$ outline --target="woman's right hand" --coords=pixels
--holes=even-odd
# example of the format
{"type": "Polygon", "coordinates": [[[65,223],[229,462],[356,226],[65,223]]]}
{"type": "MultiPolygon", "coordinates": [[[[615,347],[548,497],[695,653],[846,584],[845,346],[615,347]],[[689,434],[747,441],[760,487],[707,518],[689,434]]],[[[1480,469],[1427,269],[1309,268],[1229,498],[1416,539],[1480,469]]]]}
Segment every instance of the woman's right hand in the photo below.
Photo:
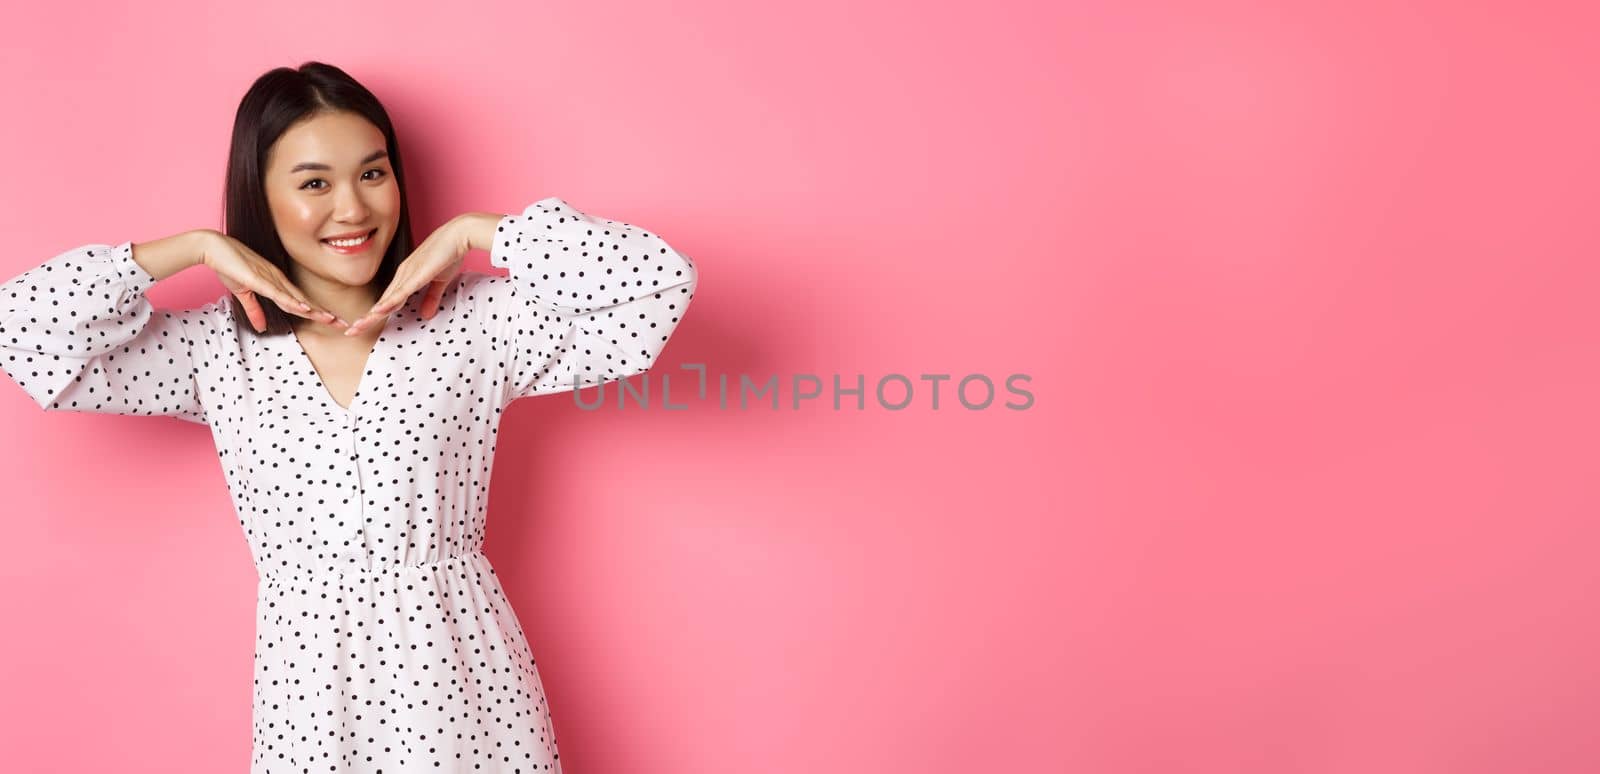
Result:
{"type": "Polygon", "coordinates": [[[332,313],[312,305],[302,291],[277,267],[240,241],[220,231],[207,229],[202,244],[202,255],[200,262],[215,272],[219,280],[239,301],[257,332],[265,331],[266,319],[258,297],[264,296],[272,300],[286,313],[326,323],[334,323],[339,319],[332,313]]]}

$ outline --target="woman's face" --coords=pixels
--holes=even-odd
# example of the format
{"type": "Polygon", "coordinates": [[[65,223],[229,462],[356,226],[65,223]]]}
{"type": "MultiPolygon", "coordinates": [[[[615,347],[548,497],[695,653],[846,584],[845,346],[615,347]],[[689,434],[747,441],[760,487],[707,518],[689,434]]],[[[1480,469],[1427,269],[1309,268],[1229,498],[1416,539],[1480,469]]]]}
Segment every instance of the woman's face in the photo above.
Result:
{"type": "Polygon", "coordinates": [[[347,112],[322,113],[294,125],[282,135],[268,152],[265,178],[267,200],[279,238],[298,269],[288,275],[299,284],[308,274],[332,284],[364,287],[372,281],[397,228],[401,197],[387,156],[385,137],[377,127],[357,114],[347,112]],[[327,239],[354,234],[359,238],[373,232],[366,242],[346,249],[331,245],[327,239]]]}

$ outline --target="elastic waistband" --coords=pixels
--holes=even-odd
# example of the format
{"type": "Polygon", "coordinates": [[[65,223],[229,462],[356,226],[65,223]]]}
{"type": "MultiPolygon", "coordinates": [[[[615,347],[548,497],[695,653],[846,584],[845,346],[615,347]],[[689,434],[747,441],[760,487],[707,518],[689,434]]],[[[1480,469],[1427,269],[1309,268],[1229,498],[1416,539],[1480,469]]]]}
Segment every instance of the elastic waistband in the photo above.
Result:
{"type": "Polygon", "coordinates": [[[418,577],[431,572],[456,568],[463,564],[488,561],[480,549],[434,561],[411,564],[388,562],[374,562],[362,563],[355,561],[309,567],[298,565],[270,567],[266,569],[258,569],[259,583],[315,582],[327,583],[346,578],[354,580],[375,580],[388,577],[418,577]]]}

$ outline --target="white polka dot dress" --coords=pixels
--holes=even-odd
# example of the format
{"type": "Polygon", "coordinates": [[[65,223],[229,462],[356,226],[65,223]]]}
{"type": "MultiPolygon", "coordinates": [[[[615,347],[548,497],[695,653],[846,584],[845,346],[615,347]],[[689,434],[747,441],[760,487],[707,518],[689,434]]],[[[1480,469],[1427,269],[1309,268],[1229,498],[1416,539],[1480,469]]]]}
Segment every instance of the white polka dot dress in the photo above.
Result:
{"type": "Polygon", "coordinates": [[[155,310],[143,294],[156,281],[132,260],[132,244],[88,245],[64,253],[0,285],[0,367],[44,410],[173,416],[208,425],[260,580],[257,595],[252,774],[304,772],[561,772],[554,724],[528,641],[483,551],[491,469],[501,413],[516,398],[566,392],[644,372],[656,360],[692,298],[698,277],[691,261],[648,230],[581,212],[552,196],[500,221],[489,259],[509,276],[464,271],[448,290],[434,319],[419,317],[420,291],[387,320],[348,408],[335,402],[293,335],[261,336],[232,319],[226,295],[198,310],[155,310]]]}

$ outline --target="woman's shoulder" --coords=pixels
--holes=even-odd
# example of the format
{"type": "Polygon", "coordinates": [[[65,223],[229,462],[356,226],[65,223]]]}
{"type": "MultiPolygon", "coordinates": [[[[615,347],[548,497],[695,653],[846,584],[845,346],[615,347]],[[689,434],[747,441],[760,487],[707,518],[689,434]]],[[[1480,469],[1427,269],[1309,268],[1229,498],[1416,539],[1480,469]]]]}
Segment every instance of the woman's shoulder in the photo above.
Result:
{"type": "Polygon", "coordinates": [[[152,306],[151,314],[175,321],[192,332],[197,337],[203,336],[208,338],[220,334],[234,335],[236,327],[232,313],[231,294],[224,294],[218,298],[198,306],[177,308],[152,306]]]}
{"type": "Polygon", "coordinates": [[[241,335],[250,328],[246,325],[242,326],[234,313],[234,296],[230,293],[224,293],[213,300],[198,307],[180,312],[205,340],[215,346],[231,349],[237,348],[241,343],[241,335]]]}
{"type": "Polygon", "coordinates": [[[497,305],[505,294],[510,292],[510,280],[506,275],[488,273],[474,270],[463,270],[452,284],[452,291],[458,304],[473,309],[480,309],[497,305]]]}
{"type": "Polygon", "coordinates": [[[463,270],[452,284],[443,303],[454,308],[456,314],[475,320],[475,324],[485,330],[492,330],[507,319],[507,310],[515,298],[509,276],[472,270],[463,270]]]}
{"type": "Polygon", "coordinates": [[[459,292],[471,293],[476,292],[491,292],[508,278],[503,275],[490,273],[474,270],[463,270],[457,277],[455,284],[459,292]]]}

